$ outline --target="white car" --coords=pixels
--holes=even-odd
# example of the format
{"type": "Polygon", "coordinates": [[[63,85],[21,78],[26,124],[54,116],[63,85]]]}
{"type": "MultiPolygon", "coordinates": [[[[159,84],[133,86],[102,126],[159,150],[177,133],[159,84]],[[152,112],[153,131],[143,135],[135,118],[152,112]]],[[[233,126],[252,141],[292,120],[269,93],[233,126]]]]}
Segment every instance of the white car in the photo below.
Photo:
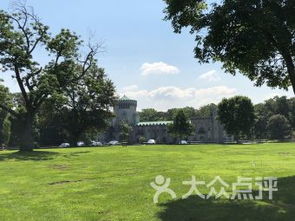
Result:
{"type": "Polygon", "coordinates": [[[64,148],[70,147],[70,144],[68,143],[61,143],[63,144],[59,145],[59,147],[64,148]]]}
{"type": "Polygon", "coordinates": [[[91,146],[95,147],[100,146],[102,146],[102,143],[100,142],[95,141],[91,141],[91,146]]]}
{"type": "Polygon", "coordinates": [[[120,143],[117,141],[110,141],[108,144],[112,146],[117,145],[120,143]]]}
{"type": "Polygon", "coordinates": [[[185,140],[181,140],[179,144],[182,145],[187,145],[189,143],[185,140]]]}
{"type": "Polygon", "coordinates": [[[152,145],[157,143],[156,142],[154,139],[149,139],[147,143],[148,144],[152,145]]]}
{"type": "Polygon", "coordinates": [[[77,146],[80,147],[86,146],[84,145],[86,144],[82,141],[78,141],[80,142],[77,142],[77,146]]]}

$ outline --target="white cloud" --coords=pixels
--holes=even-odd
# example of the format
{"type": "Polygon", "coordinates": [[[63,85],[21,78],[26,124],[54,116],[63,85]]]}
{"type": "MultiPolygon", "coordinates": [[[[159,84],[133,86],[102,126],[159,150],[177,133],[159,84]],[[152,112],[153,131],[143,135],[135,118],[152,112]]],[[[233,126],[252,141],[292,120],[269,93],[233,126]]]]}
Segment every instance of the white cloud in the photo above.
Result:
{"type": "Polygon", "coordinates": [[[136,85],[130,85],[125,87],[122,89],[123,93],[125,91],[129,92],[127,91],[133,91],[138,89],[138,86],[136,85]]]}
{"type": "Polygon", "coordinates": [[[131,98],[138,100],[139,109],[150,108],[154,108],[160,110],[166,110],[170,108],[179,107],[192,106],[196,108],[210,103],[217,103],[221,101],[225,97],[231,97],[237,94],[237,90],[234,88],[230,88],[226,86],[220,86],[208,88],[201,89],[191,88],[181,88],[173,86],[169,86],[167,87],[163,87],[157,88],[153,90],[141,90],[134,87],[129,87],[132,89],[127,91],[128,87],[124,88],[121,92],[121,96],[124,94],[131,98]]]}
{"type": "Polygon", "coordinates": [[[206,80],[210,82],[220,81],[221,79],[218,74],[216,70],[212,70],[210,71],[209,71],[201,75],[200,75],[199,79],[206,80]]]}
{"type": "Polygon", "coordinates": [[[165,62],[157,62],[153,63],[145,63],[141,66],[140,71],[141,69],[141,73],[143,76],[154,75],[174,75],[179,73],[180,71],[178,67],[164,63],[165,62]]]}

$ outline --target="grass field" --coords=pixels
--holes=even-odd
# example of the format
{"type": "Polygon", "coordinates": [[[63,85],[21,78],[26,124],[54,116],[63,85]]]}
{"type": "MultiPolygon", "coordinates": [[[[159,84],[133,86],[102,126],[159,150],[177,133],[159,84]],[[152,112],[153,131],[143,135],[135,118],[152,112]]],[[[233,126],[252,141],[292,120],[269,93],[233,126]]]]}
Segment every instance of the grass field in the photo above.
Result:
{"type": "MultiPolygon", "coordinates": [[[[200,221],[224,220],[228,221],[295,220],[295,144],[262,144],[260,145],[207,145],[185,146],[138,146],[130,147],[62,149],[38,151],[28,154],[6,151],[0,153],[0,220],[25,221],[35,220],[74,221],[92,220],[107,221],[200,221]],[[203,200],[198,197],[191,197],[182,201],[181,196],[189,191],[190,186],[184,186],[181,182],[190,180],[193,174],[199,179],[209,182],[217,176],[221,176],[223,180],[230,184],[236,181],[238,176],[251,177],[279,177],[279,192],[274,194],[274,201],[244,201],[220,199],[216,200],[203,200]],[[177,194],[178,199],[172,201],[167,193],[161,196],[158,206],[153,203],[154,189],[149,185],[159,175],[172,178],[171,187],[177,194]]],[[[205,194],[209,193],[207,188],[202,187],[201,191],[205,194]]]]}

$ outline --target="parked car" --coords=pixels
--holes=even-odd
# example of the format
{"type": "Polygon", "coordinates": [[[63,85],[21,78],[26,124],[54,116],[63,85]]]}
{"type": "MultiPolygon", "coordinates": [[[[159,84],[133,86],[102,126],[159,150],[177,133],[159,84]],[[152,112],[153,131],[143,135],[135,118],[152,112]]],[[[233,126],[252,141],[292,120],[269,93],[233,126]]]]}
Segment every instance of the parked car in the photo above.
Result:
{"type": "Polygon", "coordinates": [[[80,147],[81,147],[85,146],[85,142],[81,141],[79,141],[78,143],[77,141],[77,146],[80,147]]]}
{"type": "Polygon", "coordinates": [[[95,147],[102,146],[102,143],[100,142],[95,141],[91,141],[91,146],[95,147]]]}
{"type": "Polygon", "coordinates": [[[182,140],[178,143],[181,145],[187,145],[189,143],[185,140],[182,140]]]}
{"type": "Polygon", "coordinates": [[[111,146],[118,145],[119,145],[119,142],[117,141],[111,141],[107,144],[111,146]]]}
{"type": "Polygon", "coordinates": [[[63,144],[59,145],[59,147],[64,148],[70,147],[70,144],[68,143],[61,143],[63,144]]]}
{"type": "Polygon", "coordinates": [[[153,139],[149,139],[147,143],[147,144],[151,145],[156,144],[156,141],[153,139]]]}

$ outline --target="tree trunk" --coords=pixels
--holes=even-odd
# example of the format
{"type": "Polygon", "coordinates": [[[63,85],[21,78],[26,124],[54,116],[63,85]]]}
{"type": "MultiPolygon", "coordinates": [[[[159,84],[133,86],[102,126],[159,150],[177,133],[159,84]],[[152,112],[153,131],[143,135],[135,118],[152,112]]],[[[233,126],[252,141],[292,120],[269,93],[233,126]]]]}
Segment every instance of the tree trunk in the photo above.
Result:
{"type": "Polygon", "coordinates": [[[23,131],[20,136],[20,151],[28,152],[33,151],[34,147],[33,127],[34,115],[32,114],[25,114],[21,120],[22,120],[23,129],[21,130],[23,131]]]}
{"type": "Polygon", "coordinates": [[[78,142],[79,142],[80,136],[81,136],[81,132],[73,132],[69,131],[70,133],[70,143],[71,147],[76,147],[78,142]]]}
{"type": "Polygon", "coordinates": [[[287,69],[289,76],[290,82],[291,80],[292,88],[295,95],[295,64],[293,62],[292,56],[290,54],[286,53],[282,53],[282,55],[286,63],[287,69]]]}
{"type": "Polygon", "coordinates": [[[290,79],[292,86],[294,94],[295,94],[295,70],[294,65],[293,63],[292,68],[288,69],[290,79]]]}

